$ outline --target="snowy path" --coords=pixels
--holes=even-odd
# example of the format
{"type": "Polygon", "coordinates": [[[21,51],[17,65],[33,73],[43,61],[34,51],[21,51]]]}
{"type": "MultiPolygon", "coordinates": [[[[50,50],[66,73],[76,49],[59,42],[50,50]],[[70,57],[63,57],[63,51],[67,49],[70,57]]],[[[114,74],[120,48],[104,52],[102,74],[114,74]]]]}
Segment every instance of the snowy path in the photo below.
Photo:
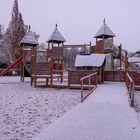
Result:
{"type": "Polygon", "coordinates": [[[94,94],[91,94],[85,102],[80,104],[68,112],[64,115],[57,121],[37,136],[34,140],[139,140],[140,138],[140,129],[136,115],[136,114],[133,109],[130,108],[128,102],[128,98],[126,92],[126,88],[124,84],[125,83],[104,83],[106,84],[99,85],[97,89],[95,90],[94,94]]]}

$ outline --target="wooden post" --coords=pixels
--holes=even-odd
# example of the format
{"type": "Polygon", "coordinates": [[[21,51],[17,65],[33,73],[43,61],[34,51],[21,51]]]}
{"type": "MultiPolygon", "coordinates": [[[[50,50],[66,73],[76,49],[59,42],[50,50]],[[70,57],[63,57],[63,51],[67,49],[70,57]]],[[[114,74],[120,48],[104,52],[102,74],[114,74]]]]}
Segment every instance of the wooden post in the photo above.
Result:
{"type": "Polygon", "coordinates": [[[96,37],[96,42],[95,53],[97,53],[97,45],[98,39],[96,37]]]}
{"type": "Polygon", "coordinates": [[[104,82],[104,66],[102,66],[102,82],[104,82]]]}
{"type": "Polygon", "coordinates": [[[61,82],[63,82],[63,69],[64,65],[63,67],[64,63],[64,43],[62,43],[62,66],[61,71],[62,69],[61,76],[61,82]]]}
{"type": "MultiPolygon", "coordinates": [[[[20,75],[20,80],[22,83],[22,63],[20,63],[19,73],[20,75]]],[[[19,55],[20,56],[22,56],[22,46],[20,44],[19,55]]]]}
{"type": "Polygon", "coordinates": [[[20,77],[22,83],[23,81],[24,83],[24,45],[22,45],[20,52],[20,56],[23,56],[22,63],[20,65],[20,75],[21,79],[20,77]]]}
{"type": "Polygon", "coordinates": [[[114,61],[113,52],[111,52],[111,70],[114,70],[114,61]]]}
{"type": "Polygon", "coordinates": [[[111,39],[111,46],[109,47],[113,48],[113,36],[111,39]]]}
{"type": "Polygon", "coordinates": [[[99,69],[99,82],[101,85],[101,82],[102,80],[101,81],[102,77],[101,79],[102,75],[102,70],[100,66],[99,69]]]}
{"type": "Polygon", "coordinates": [[[68,70],[68,87],[70,90],[70,70],[68,70]]]}
{"type": "Polygon", "coordinates": [[[128,56],[127,57],[127,52],[125,52],[125,71],[127,71],[129,67],[128,56]]]}
{"type": "Polygon", "coordinates": [[[37,58],[37,48],[35,47],[33,47],[34,53],[34,58],[33,59],[34,63],[33,61],[34,65],[34,69],[33,67],[34,75],[34,87],[36,88],[37,79],[36,74],[37,76],[37,60],[36,62],[37,58]]]}
{"type": "Polygon", "coordinates": [[[51,56],[50,65],[50,87],[52,87],[53,81],[53,58],[51,56]]]}
{"type": "Polygon", "coordinates": [[[125,82],[128,87],[128,77],[127,76],[128,70],[126,70],[125,73],[125,82]]]}
{"type": "Polygon", "coordinates": [[[31,84],[32,87],[33,81],[32,73],[33,75],[32,70],[32,64],[33,66],[32,61],[32,56],[33,58],[32,54],[33,50],[31,47],[30,58],[31,58],[30,67],[31,71],[30,69],[31,73],[30,78],[31,82],[30,80],[31,84]]]}
{"type": "Polygon", "coordinates": [[[34,73],[35,61],[34,62],[35,56],[34,48],[35,47],[31,48],[31,67],[30,65],[31,69],[31,86],[33,85],[34,79],[34,75],[35,77],[34,73]]]}
{"type": "Polygon", "coordinates": [[[22,76],[23,76],[22,79],[23,77],[22,82],[24,82],[24,75],[25,77],[24,73],[25,75],[24,70],[25,57],[24,48],[24,44],[23,46],[23,51],[22,49],[23,53],[23,63],[22,76]]]}
{"type": "Polygon", "coordinates": [[[122,45],[120,44],[119,48],[120,60],[120,71],[122,68],[122,45]]]}
{"type": "Polygon", "coordinates": [[[105,52],[105,36],[103,34],[103,55],[105,52]]]}
{"type": "Polygon", "coordinates": [[[46,49],[46,62],[48,62],[48,49],[46,49]]]}

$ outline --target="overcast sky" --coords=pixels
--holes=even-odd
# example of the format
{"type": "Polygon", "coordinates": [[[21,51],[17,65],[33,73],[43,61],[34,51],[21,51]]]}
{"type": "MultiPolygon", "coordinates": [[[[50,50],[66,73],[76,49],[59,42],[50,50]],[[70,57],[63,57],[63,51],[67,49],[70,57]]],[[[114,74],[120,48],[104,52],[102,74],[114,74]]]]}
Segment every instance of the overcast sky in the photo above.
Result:
{"type": "MultiPolygon", "coordinates": [[[[45,43],[51,33],[54,29],[56,23],[58,24],[58,28],[66,40],[66,44],[73,44],[88,43],[91,41],[95,45],[95,39],[93,38],[96,33],[103,23],[103,19],[105,18],[107,24],[110,28],[115,34],[114,42],[117,46],[121,43],[124,49],[133,50],[133,51],[140,50],[140,0],[83,0],[19,0],[19,9],[22,13],[25,24],[31,25],[33,31],[37,32],[40,36],[39,41],[45,43]]],[[[11,18],[11,12],[14,0],[0,0],[0,23],[7,26],[11,18]]]]}

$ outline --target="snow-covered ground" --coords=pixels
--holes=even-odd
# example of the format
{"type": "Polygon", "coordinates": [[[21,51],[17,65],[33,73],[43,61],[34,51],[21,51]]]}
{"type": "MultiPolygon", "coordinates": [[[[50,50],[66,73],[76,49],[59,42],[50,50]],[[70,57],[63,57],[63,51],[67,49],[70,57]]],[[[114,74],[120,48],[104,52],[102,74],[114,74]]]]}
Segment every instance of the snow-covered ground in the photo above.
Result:
{"type": "Polygon", "coordinates": [[[135,90],[134,97],[135,107],[136,111],[140,111],[140,91],[139,90],[135,90]]]}
{"type": "Polygon", "coordinates": [[[138,91],[135,91],[134,102],[135,100],[135,109],[137,112],[137,117],[140,124],[140,91],[136,90],[138,91]]]}
{"type": "MultiPolygon", "coordinates": [[[[36,138],[38,140],[42,140],[47,137],[42,137],[42,134],[50,138],[54,135],[55,138],[60,140],[61,136],[64,136],[63,139],[74,139],[78,140],[76,136],[81,139],[93,139],[93,135],[97,139],[104,140],[109,139],[113,140],[125,138],[130,139],[139,139],[139,128],[134,110],[129,107],[127,94],[125,94],[126,90],[124,83],[105,83],[102,85],[98,85],[98,87],[95,91],[95,93],[90,95],[85,102],[76,106],[80,101],[80,90],[59,89],[49,88],[35,88],[30,86],[30,83],[28,78],[25,79],[25,83],[21,83],[19,77],[0,77],[0,140],[31,140],[36,138]],[[111,88],[107,89],[108,85],[111,88]],[[57,122],[56,120],[60,117],[60,118],[57,122]],[[73,109],[69,111],[72,107],[73,109]],[[89,135],[84,135],[87,133],[89,135]],[[72,127],[72,129],[68,129],[72,127]]],[[[135,101],[138,107],[140,107],[140,92],[136,92],[135,101]]],[[[140,114],[138,111],[137,116],[140,124],[140,114]]]]}
{"type": "Polygon", "coordinates": [[[129,105],[128,100],[128,96],[126,91],[126,87],[124,83],[110,82],[105,82],[104,84],[98,85],[97,89],[87,98],[85,102],[78,105],[71,110],[65,114],[57,121],[52,124],[45,130],[37,136],[34,140],[139,140],[140,138],[140,125],[137,119],[136,112],[129,105]]]}
{"type": "Polygon", "coordinates": [[[33,138],[34,137],[45,128],[50,124],[55,121],[66,112],[76,105],[80,102],[80,90],[59,89],[47,88],[35,88],[30,86],[30,84],[29,79],[25,79],[26,83],[21,83],[19,77],[0,77],[0,140],[29,140],[33,138]]]}

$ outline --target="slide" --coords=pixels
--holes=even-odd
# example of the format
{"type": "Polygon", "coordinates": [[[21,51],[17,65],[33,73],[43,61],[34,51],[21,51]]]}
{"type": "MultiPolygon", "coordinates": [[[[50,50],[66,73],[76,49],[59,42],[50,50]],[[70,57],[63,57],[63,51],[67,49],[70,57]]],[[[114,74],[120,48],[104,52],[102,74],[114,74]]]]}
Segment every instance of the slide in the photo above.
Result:
{"type": "Polygon", "coordinates": [[[3,71],[0,73],[0,76],[2,76],[8,72],[8,71],[16,66],[21,63],[21,62],[23,58],[23,56],[20,57],[11,65],[3,71]]]}
{"type": "Polygon", "coordinates": [[[30,77],[31,75],[31,71],[30,64],[24,63],[24,76],[26,77],[30,77]]]}

